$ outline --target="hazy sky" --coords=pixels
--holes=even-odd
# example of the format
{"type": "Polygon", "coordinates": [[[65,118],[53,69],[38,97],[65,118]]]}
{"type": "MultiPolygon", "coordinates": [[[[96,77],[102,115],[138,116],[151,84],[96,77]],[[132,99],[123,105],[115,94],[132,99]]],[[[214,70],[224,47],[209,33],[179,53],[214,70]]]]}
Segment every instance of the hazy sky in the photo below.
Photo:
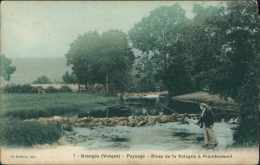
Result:
{"type": "MultiPolygon", "coordinates": [[[[28,1],[18,2],[7,1],[1,4],[2,52],[5,55],[10,58],[39,57],[63,57],[68,52],[70,43],[77,38],[78,35],[82,35],[90,31],[97,30],[100,34],[110,29],[119,29],[126,33],[138,22],[144,17],[148,16],[150,11],[162,6],[170,6],[177,3],[186,10],[186,17],[192,19],[194,15],[192,13],[193,2],[184,1],[180,2],[162,2],[157,1],[147,2],[90,2],[84,1],[72,2],[74,1],[62,2],[58,1],[54,2],[49,1],[45,2],[28,1]]],[[[206,6],[210,5],[215,6],[220,2],[214,2],[195,2],[206,6]]]]}

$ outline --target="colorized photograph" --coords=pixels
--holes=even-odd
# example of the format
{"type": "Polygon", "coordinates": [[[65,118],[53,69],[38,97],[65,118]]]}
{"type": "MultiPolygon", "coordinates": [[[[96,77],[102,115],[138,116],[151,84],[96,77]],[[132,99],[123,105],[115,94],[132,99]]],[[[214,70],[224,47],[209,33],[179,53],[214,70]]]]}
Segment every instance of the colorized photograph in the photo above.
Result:
{"type": "Polygon", "coordinates": [[[129,1],[125,2],[109,1],[2,1],[1,6],[1,164],[148,164],[217,164],[253,164],[259,162],[259,84],[260,20],[257,1],[129,1]]]}

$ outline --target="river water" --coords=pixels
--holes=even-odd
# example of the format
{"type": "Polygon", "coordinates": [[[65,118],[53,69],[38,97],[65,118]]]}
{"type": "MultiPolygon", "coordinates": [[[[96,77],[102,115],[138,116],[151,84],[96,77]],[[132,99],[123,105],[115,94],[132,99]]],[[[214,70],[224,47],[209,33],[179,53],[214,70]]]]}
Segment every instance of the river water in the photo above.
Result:
{"type": "Polygon", "coordinates": [[[149,116],[166,115],[170,115],[176,113],[182,114],[185,113],[194,114],[199,113],[201,112],[199,106],[199,104],[174,100],[169,98],[157,97],[133,97],[131,98],[127,98],[120,102],[111,106],[107,106],[99,108],[87,109],[81,109],[79,112],[75,113],[69,113],[64,115],[64,116],[69,117],[74,117],[78,118],[87,117],[101,118],[108,117],[117,117],[140,116],[149,116]]]}
{"type": "MultiPolygon", "coordinates": [[[[74,145],[81,146],[89,150],[103,150],[126,151],[155,150],[171,151],[188,150],[201,150],[204,143],[203,133],[203,129],[192,123],[188,124],[180,124],[176,122],[174,123],[157,124],[152,126],[136,127],[119,126],[115,127],[108,127],[80,128],[73,128],[74,132],[67,132],[64,137],[70,140],[69,142],[74,145]]],[[[215,149],[221,148],[225,148],[233,144],[233,128],[237,127],[237,124],[225,123],[214,123],[214,129],[217,146],[215,149]]]]}
{"type": "MultiPolygon", "coordinates": [[[[119,126],[113,127],[102,126],[89,128],[83,128],[73,127],[73,132],[64,132],[64,138],[72,144],[84,147],[89,150],[120,150],[124,151],[153,150],[173,151],[180,150],[198,150],[203,149],[202,146],[204,143],[203,129],[194,124],[198,120],[189,119],[194,120],[185,125],[178,122],[175,122],[138,127],[119,126]]],[[[186,102],[160,97],[140,97],[138,98],[128,98],[114,105],[100,108],[81,110],[77,113],[66,114],[65,117],[73,117],[77,118],[88,117],[100,118],[109,117],[146,116],[169,115],[176,113],[181,114],[187,113],[192,114],[196,114],[201,112],[199,104],[195,103],[186,102]]],[[[217,145],[216,149],[221,148],[225,148],[233,144],[233,133],[238,124],[223,122],[214,122],[214,128],[217,145]]],[[[221,110],[215,110],[214,113],[221,112],[221,110]]]]}

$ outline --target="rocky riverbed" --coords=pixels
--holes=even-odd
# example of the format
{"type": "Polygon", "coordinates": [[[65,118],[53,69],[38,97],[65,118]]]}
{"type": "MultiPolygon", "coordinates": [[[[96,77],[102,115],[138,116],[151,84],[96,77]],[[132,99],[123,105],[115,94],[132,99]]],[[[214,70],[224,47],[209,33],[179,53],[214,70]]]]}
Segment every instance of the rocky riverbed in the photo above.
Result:
{"type": "MultiPolygon", "coordinates": [[[[65,125],[63,126],[69,125],[77,127],[84,127],[105,126],[122,126],[135,127],[148,126],[153,125],[158,123],[179,122],[183,122],[188,120],[190,121],[195,120],[201,115],[199,114],[180,114],[176,115],[171,115],[149,116],[140,116],[132,117],[134,116],[126,117],[102,118],[94,118],[90,117],[90,118],[86,117],[82,118],[71,118],[56,116],[49,118],[44,118],[40,117],[39,119],[25,120],[28,121],[39,121],[37,122],[48,124],[46,123],[58,124],[65,125]]],[[[215,114],[214,116],[214,120],[218,122],[224,122],[239,123],[239,119],[238,114],[215,114]]]]}

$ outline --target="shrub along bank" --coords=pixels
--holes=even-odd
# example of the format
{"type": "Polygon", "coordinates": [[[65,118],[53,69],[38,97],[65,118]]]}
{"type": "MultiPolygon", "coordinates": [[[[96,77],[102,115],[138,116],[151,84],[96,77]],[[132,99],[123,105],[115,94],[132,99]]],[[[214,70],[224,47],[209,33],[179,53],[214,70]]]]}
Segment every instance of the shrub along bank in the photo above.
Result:
{"type": "MultiPolygon", "coordinates": [[[[11,84],[13,85],[8,85],[2,88],[2,93],[6,94],[29,93],[38,93],[38,88],[36,87],[31,86],[28,84],[21,85],[17,84],[19,85],[11,84]]],[[[59,89],[54,88],[53,86],[49,86],[49,87],[45,89],[45,93],[69,93],[73,92],[71,88],[67,86],[63,86],[59,89]]],[[[40,85],[39,88],[41,88],[43,89],[40,85]]]]}

